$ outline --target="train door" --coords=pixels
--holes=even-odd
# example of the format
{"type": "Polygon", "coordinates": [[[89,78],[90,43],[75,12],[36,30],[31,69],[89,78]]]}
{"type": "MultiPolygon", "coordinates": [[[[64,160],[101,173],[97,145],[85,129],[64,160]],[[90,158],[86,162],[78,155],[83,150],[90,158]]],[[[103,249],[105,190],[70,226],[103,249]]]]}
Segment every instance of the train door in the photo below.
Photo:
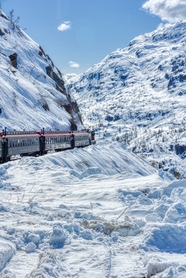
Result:
{"type": "Polygon", "coordinates": [[[2,160],[2,139],[0,139],[0,163],[2,160]]]}
{"type": "Polygon", "coordinates": [[[8,154],[8,139],[6,138],[2,138],[2,161],[3,163],[9,160],[7,156],[8,154]]]}
{"type": "Polygon", "coordinates": [[[44,136],[40,136],[39,141],[40,151],[40,155],[46,154],[45,153],[45,137],[44,136]]]}

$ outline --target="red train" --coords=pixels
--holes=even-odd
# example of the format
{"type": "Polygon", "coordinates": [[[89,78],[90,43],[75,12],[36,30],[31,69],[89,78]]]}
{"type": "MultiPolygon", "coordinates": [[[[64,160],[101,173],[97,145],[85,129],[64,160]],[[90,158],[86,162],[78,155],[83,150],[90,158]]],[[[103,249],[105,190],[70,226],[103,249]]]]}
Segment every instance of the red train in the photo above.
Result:
{"type": "Polygon", "coordinates": [[[70,132],[66,131],[44,131],[44,128],[40,131],[6,131],[6,129],[0,133],[0,163],[6,162],[10,160],[12,156],[18,156],[16,155],[25,156],[34,156],[43,155],[50,151],[60,151],[76,147],[84,147],[96,142],[95,141],[95,135],[94,131],[90,132],[85,130],[79,131],[70,132]]]}

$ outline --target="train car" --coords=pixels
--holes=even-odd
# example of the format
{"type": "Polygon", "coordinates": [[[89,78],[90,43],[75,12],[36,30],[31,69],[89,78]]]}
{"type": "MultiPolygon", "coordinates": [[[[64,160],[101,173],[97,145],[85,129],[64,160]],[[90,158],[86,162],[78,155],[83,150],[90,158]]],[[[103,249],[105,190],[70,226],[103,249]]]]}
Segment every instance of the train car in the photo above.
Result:
{"type": "Polygon", "coordinates": [[[91,141],[91,140],[89,132],[85,131],[80,131],[82,132],[76,132],[72,133],[74,134],[74,141],[75,139],[74,146],[77,147],[84,147],[90,145],[91,141]]]}
{"type": "Polygon", "coordinates": [[[40,131],[14,131],[10,132],[5,129],[0,135],[0,163],[6,162],[10,160],[12,156],[21,155],[19,156],[39,155],[43,155],[50,151],[60,151],[76,147],[85,147],[91,144],[92,140],[92,137],[89,132],[85,130],[83,131],[67,132],[69,131],[46,131],[43,129],[40,131]]]}
{"type": "Polygon", "coordinates": [[[68,149],[76,147],[84,147],[89,145],[90,144],[90,140],[89,133],[86,131],[71,132],[55,131],[45,131],[47,132],[43,132],[41,135],[43,138],[44,143],[43,152],[45,153],[52,150],[59,151],[68,149]]]}
{"type": "Polygon", "coordinates": [[[41,152],[42,154],[52,150],[58,151],[65,150],[71,148],[70,141],[70,133],[61,131],[46,131],[41,134],[41,139],[39,139],[43,141],[43,146],[41,146],[41,152]]]}
{"type": "Polygon", "coordinates": [[[31,155],[35,155],[39,154],[40,150],[39,141],[40,136],[37,132],[33,131],[27,131],[29,132],[23,131],[11,131],[13,132],[7,131],[9,132],[4,132],[0,134],[0,158],[1,162],[4,162],[9,161],[12,156],[20,155],[23,156],[31,155]]]}

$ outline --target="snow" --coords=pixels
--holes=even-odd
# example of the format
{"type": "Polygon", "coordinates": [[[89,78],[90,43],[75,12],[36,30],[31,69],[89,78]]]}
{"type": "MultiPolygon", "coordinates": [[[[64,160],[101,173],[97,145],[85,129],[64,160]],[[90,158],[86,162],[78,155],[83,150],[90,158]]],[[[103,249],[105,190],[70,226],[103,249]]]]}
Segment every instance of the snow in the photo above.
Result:
{"type": "Polygon", "coordinates": [[[59,153],[51,153],[41,157],[26,157],[0,165],[1,180],[0,187],[0,219],[1,223],[0,238],[0,273],[2,278],[44,277],[131,277],[167,277],[182,278],[186,273],[185,255],[186,251],[185,243],[186,219],[185,215],[186,207],[186,180],[176,180],[171,176],[160,170],[156,170],[146,162],[138,158],[130,152],[120,143],[112,144],[106,141],[81,149],[77,148],[59,153]]]}
{"type": "MultiPolygon", "coordinates": [[[[3,13],[0,9],[0,29],[3,35],[0,35],[0,119],[1,117],[0,129],[7,127],[8,130],[37,130],[42,128],[55,130],[59,129],[64,130],[69,130],[71,124],[70,122],[72,115],[76,125],[79,129],[83,128],[75,110],[71,116],[65,109],[65,105],[69,105],[69,97],[66,92],[66,89],[63,85],[63,81],[62,76],[58,69],[54,66],[52,61],[46,53],[41,51],[42,48],[27,35],[21,28],[2,16],[3,13]],[[17,68],[11,65],[9,56],[15,53],[17,54],[17,68]],[[53,76],[60,82],[56,81],[47,74],[47,68],[51,68],[53,76]]],[[[70,106],[74,103],[74,98],[70,96],[71,101],[70,106]]]]}
{"type": "Polygon", "coordinates": [[[133,39],[125,48],[116,50],[105,57],[100,63],[93,66],[83,74],[76,76],[66,77],[67,87],[70,92],[74,95],[80,108],[84,124],[96,130],[100,139],[106,139],[112,141],[119,141],[124,143],[128,149],[132,150],[150,163],[164,169],[172,174],[178,172],[182,178],[185,178],[185,154],[183,150],[175,156],[175,151],[176,145],[185,146],[186,128],[185,105],[186,101],[186,72],[185,47],[186,21],[174,24],[162,25],[156,30],[150,33],[141,35],[133,39]]]}
{"type": "MultiPolygon", "coordinates": [[[[161,27],[153,33],[144,35],[134,39],[126,49],[118,49],[81,76],[70,75],[65,78],[69,81],[68,90],[73,92],[81,109],[81,114],[86,124],[96,128],[96,144],[83,148],[78,148],[57,153],[52,152],[40,157],[25,157],[0,165],[0,278],[50,278],[74,277],[85,278],[89,277],[136,278],[186,278],[186,195],[185,164],[184,157],[176,155],[174,148],[170,151],[170,145],[185,141],[185,130],[177,136],[180,126],[176,126],[178,119],[184,126],[185,122],[184,102],[185,95],[179,96],[180,88],[184,90],[184,81],[173,88],[167,88],[168,82],[165,74],[174,68],[173,78],[178,75],[177,69],[185,70],[181,58],[176,66],[173,59],[184,52],[184,37],[185,23],[173,26],[161,27]],[[174,178],[175,169],[180,171],[180,180],[174,178]],[[158,167],[163,162],[164,167],[158,167]],[[158,75],[159,81],[154,80],[158,75]]],[[[45,74],[45,67],[52,63],[48,56],[42,57],[38,56],[39,46],[21,30],[13,29],[9,21],[0,15],[0,27],[6,34],[1,37],[0,66],[1,98],[1,126],[10,129],[33,129],[41,127],[56,129],[69,127],[70,116],[56,104],[56,99],[68,104],[66,96],[55,90],[55,82],[45,74]],[[12,54],[12,49],[16,44],[19,55],[19,69],[11,68],[8,55],[12,54]],[[40,108],[46,101],[52,109],[46,113],[40,108]]]]}

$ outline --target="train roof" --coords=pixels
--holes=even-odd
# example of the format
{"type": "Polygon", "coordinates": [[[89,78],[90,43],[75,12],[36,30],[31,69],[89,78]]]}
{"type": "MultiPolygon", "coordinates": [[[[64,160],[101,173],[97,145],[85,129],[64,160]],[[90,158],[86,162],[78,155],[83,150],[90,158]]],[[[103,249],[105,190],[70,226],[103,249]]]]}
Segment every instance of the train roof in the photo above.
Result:
{"type": "Polygon", "coordinates": [[[72,134],[76,135],[77,134],[90,134],[87,131],[83,130],[81,131],[72,131],[74,132],[68,131],[45,131],[44,133],[41,131],[4,131],[0,132],[0,138],[4,137],[11,138],[28,137],[48,136],[68,136],[72,134]]]}

